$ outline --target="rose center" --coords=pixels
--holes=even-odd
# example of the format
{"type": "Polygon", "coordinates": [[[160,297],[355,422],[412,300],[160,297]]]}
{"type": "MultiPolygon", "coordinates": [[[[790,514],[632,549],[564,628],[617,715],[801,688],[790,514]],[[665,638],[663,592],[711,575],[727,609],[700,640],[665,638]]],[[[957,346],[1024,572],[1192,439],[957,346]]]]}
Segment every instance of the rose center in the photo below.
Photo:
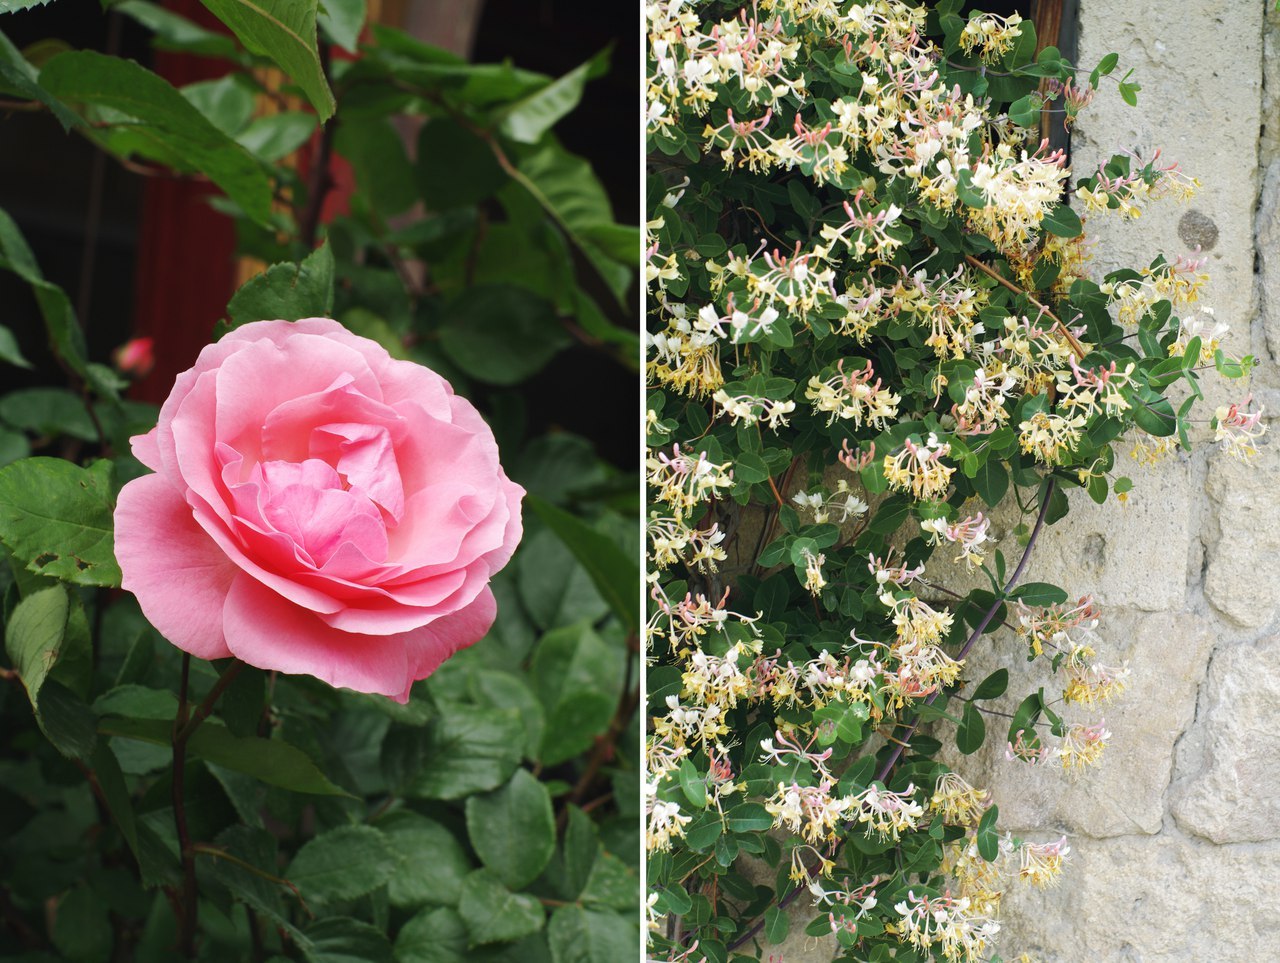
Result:
{"type": "Polygon", "coordinates": [[[335,467],[317,457],[300,462],[265,461],[254,472],[261,472],[260,506],[263,518],[277,531],[289,537],[310,556],[317,567],[323,567],[340,552],[353,549],[372,562],[386,561],[388,546],[386,524],[379,507],[366,491],[357,485],[351,473],[344,479],[335,467]]]}

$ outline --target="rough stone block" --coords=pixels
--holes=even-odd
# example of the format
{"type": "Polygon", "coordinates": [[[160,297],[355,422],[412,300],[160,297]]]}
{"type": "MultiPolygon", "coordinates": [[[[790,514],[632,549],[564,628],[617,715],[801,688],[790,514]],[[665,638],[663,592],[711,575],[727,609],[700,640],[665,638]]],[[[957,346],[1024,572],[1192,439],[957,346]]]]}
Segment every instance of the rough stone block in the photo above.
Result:
{"type": "Polygon", "coordinates": [[[1219,451],[1211,458],[1207,483],[1212,521],[1206,534],[1205,596],[1214,608],[1242,627],[1261,627],[1270,622],[1280,603],[1273,576],[1280,553],[1280,527],[1263,522],[1274,519],[1276,478],[1280,470],[1280,452],[1272,445],[1262,448],[1258,456],[1246,464],[1219,451]]]}
{"type": "Polygon", "coordinates": [[[1128,837],[1094,842],[1073,851],[1060,888],[1040,891],[1018,886],[1006,897],[998,949],[1006,960],[1026,951],[1038,963],[1245,963],[1267,956],[1280,931],[1280,845],[1217,847],[1175,836],[1163,836],[1153,839],[1128,837]]]}
{"type": "Polygon", "coordinates": [[[1255,842],[1280,838],[1280,729],[1277,725],[1277,709],[1280,705],[1280,636],[1273,636],[1255,645],[1226,646],[1215,658],[1210,672],[1200,773],[1187,779],[1173,810],[1179,826],[1187,833],[1205,837],[1216,843],[1255,842]]]}
{"type": "MultiPolygon", "coordinates": [[[[1165,792],[1171,780],[1175,744],[1194,718],[1197,687],[1205,677],[1214,636],[1208,624],[1194,615],[1106,611],[1098,628],[1098,657],[1108,665],[1130,660],[1129,690],[1112,702],[1093,710],[1057,705],[1052,708],[1068,721],[1092,722],[1102,717],[1113,734],[1098,766],[1072,777],[1051,760],[1036,766],[1004,759],[1007,719],[987,716],[988,742],[972,757],[963,757],[951,746],[946,762],[974,784],[989,789],[1000,808],[1000,828],[1017,833],[1060,831],[1094,838],[1159,832],[1163,821],[1165,792]]],[[[1010,668],[1010,685],[1005,698],[986,705],[1003,712],[1011,713],[1021,699],[1043,685],[1049,703],[1060,697],[1061,676],[1050,676],[1047,660],[1025,663],[1010,633],[1006,631],[975,648],[966,677],[977,683],[999,665],[1010,668]]],[[[944,722],[943,729],[951,739],[952,727],[944,722]]]]}

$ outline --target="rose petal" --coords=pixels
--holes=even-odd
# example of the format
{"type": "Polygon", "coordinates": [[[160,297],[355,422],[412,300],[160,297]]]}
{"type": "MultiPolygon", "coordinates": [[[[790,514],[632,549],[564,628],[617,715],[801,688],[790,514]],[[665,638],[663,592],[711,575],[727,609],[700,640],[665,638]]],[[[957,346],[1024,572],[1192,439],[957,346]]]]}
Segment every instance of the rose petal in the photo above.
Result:
{"type": "Polygon", "coordinates": [[[214,440],[230,445],[251,461],[260,460],[262,431],[268,417],[276,408],[303,395],[326,391],[349,383],[355,390],[376,400],[380,398],[381,388],[361,353],[332,339],[304,334],[296,334],[291,338],[278,343],[267,340],[252,343],[225,359],[216,373],[217,385],[215,409],[200,412],[207,421],[212,414],[213,423],[204,425],[210,446],[214,440]]]}
{"type": "Polygon", "coordinates": [[[258,668],[293,674],[307,674],[338,687],[402,698],[411,682],[406,638],[401,635],[369,636],[340,631],[325,624],[312,613],[293,604],[243,572],[235,578],[222,611],[228,649],[238,658],[258,668]]]}
{"type": "Polygon", "coordinates": [[[161,471],[163,467],[163,461],[160,454],[157,439],[157,429],[153,428],[152,430],[144,434],[132,436],[130,442],[132,453],[143,465],[155,471],[161,471]]]}
{"type": "Polygon", "coordinates": [[[191,509],[162,475],[147,475],[128,482],[119,494],[115,515],[115,550],[123,575],[122,587],[134,594],[148,620],[175,646],[205,660],[230,656],[223,634],[222,608],[237,569],[193,518],[191,509]]]}

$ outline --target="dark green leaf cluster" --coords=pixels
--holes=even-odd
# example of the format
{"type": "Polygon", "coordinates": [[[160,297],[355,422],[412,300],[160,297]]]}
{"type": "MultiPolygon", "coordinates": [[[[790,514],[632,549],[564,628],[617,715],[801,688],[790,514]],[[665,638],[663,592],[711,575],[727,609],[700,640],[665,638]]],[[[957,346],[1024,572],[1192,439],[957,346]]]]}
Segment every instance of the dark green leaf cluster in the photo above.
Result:
{"type": "Polygon", "coordinates": [[[45,279],[15,223],[0,211],[0,264],[33,288],[44,331],[0,328],[0,363],[29,367],[35,341],[47,339],[67,384],[0,393],[0,589],[5,641],[0,811],[1,957],[37,961],[281,960],[440,963],[467,960],[614,963],[639,946],[637,478],[600,457],[597,439],[540,427],[531,381],[564,349],[577,345],[620,379],[633,375],[637,341],[630,309],[639,243],[636,228],[618,223],[589,161],[564,149],[553,130],[607,65],[607,51],[558,79],[503,64],[473,64],[380,26],[363,46],[364,3],[359,0],[211,0],[206,5],[233,33],[216,34],[146,0],[122,0],[112,8],[153,31],[156,46],[227,60],[228,76],[178,89],[138,64],[88,51],[64,51],[36,66],[0,35],[0,84],[129,166],[206,178],[223,191],[215,204],[237,222],[243,252],[270,265],[232,296],[218,333],[253,320],[331,316],[400,357],[431,365],[476,402],[496,431],[507,473],[528,490],[523,547],[492,584],[499,616],[489,635],[416,685],[406,706],[301,678],[188,659],[157,634],[120,586],[111,519],[118,489],[145,469],[129,455],[129,438],[155,425],[156,408],[120,399],[125,379],[90,358],[67,294],[45,279]],[[349,212],[320,225],[330,185],[322,174],[334,154],[351,164],[356,183],[349,212]],[[300,172],[292,157],[310,141],[312,169],[300,172]],[[269,89],[268,64],[284,72],[283,90],[269,89]],[[360,56],[339,64],[330,54],[334,43],[360,56]]]}

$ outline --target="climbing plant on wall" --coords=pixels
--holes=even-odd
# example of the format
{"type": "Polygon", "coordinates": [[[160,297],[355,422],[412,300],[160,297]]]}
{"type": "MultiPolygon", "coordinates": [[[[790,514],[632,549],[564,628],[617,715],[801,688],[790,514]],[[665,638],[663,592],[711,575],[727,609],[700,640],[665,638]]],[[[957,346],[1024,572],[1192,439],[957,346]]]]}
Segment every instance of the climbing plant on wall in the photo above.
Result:
{"type": "Polygon", "coordinates": [[[1263,429],[1247,400],[1205,411],[1201,377],[1247,378],[1253,359],[1228,357],[1218,345],[1225,328],[1197,301],[1206,276],[1199,258],[1162,257],[1104,274],[1091,269],[1091,220],[1136,217],[1150,202],[1190,197],[1198,183],[1173,164],[1120,152],[1098,170],[1075,171],[1040,138],[1042,117],[1066,128],[1101,90],[1135,105],[1139,86],[1112,55],[1078,70],[1019,17],[961,12],[962,2],[767,0],[754,4],[648,2],[648,412],[649,688],[645,799],[650,953],[662,960],[763,959],[789,933],[791,904],[812,905],[808,934],[836,936],[839,960],[997,960],[1019,952],[998,942],[1001,896],[1015,885],[1051,886],[1070,854],[1066,841],[1032,842],[1002,831],[998,805],[964,759],[995,739],[1011,762],[1076,771],[1097,764],[1110,737],[1102,712],[1125,688],[1127,669],[1110,658],[1104,618],[1090,599],[1036,579],[1036,541],[1080,499],[1125,501],[1134,489],[1124,463],[1174,457],[1204,435],[1247,459],[1263,429]],[[1035,691],[1010,691],[1007,668],[974,678],[968,660],[978,648],[1044,667],[1035,691]],[[990,515],[1014,519],[997,542],[990,515]]]}

